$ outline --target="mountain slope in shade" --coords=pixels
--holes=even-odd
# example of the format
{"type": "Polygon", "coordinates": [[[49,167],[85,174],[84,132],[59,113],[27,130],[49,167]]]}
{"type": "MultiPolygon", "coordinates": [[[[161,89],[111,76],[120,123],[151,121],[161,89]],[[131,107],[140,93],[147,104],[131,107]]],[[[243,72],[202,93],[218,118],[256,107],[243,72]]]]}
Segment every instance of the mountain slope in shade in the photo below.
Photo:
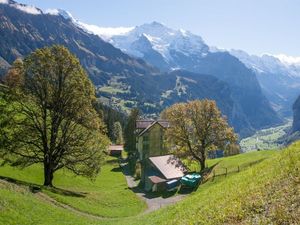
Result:
{"type": "Polygon", "coordinates": [[[96,85],[104,84],[105,82],[112,73],[124,76],[147,74],[158,72],[158,70],[149,65],[142,60],[135,59],[125,54],[121,51],[97,36],[89,34],[74,25],[72,21],[61,16],[56,16],[48,14],[31,14],[14,7],[17,3],[11,4],[0,4],[0,31],[2,35],[0,41],[0,55],[3,60],[3,64],[11,64],[16,58],[24,56],[28,54],[37,48],[57,44],[65,45],[80,59],[82,64],[87,70],[91,78],[96,85]]]}
{"type": "Polygon", "coordinates": [[[238,50],[231,50],[230,53],[235,56],[241,61],[249,68],[253,70],[256,74],[259,81],[261,85],[262,89],[266,96],[272,104],[273,108],[280,113],[283,117],[292,117],[292,106],[297,97],[300,93],[300,64],[298,58],[293,58],[287,57],[282,55],[278,56],[267,55],[267,54],[260,56],[250,55],[245,52],[238,50]]]}
{"type": "Polygon", "coordinates": [[[156,115],[166,107],[177,102],[190,100],[207,98],[216,100],[218,105],[223,113],[227,116],[231,124],[235,127],[236,131],[243,135],[254,131],[241,109],[232,97],[232,93],[228,84],[213,76],[197,74],[184,71],[176,71],[161,74],[154,68],[140,59],[136,59],[129,56],[97,36],[89,33],[77,26],[68,14],[46,13],[35,14],[29,13],[12,6],[18,3],[13,3],[9,4],[0,4],[0,33],[4,35],[0,38],[0,60],[3,73],[16,58],[26,56],[35,49],[56,44],[61,44],[69,48],[80,60],[96,87],[97,91],[99,97],[112,105],[120,107],[122,110],[134,107],[139,107],[142,111],[148,115],[156,115]]]}

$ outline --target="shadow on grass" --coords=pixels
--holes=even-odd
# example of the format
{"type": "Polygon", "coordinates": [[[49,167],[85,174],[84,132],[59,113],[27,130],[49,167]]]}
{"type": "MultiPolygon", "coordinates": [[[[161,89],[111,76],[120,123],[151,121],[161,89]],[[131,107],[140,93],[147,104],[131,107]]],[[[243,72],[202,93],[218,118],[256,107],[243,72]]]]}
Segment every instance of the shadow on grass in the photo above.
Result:
{"type": "Polygon", "coordinates": [[[218,162],[209,167],[204,169],[200,174],[202,178],[199,184],[198,186],[197,184],[196,190],[198,189],[199,185],[200,185],[208,181],[209,176],[213,170],[222,160],[218,162]]]}
{"type": "Polygon", "coordinates": [[[197,190],[199,186],[198,184],[197,186],[192,188],[193,187],[187,187],[181,186],[178,192],[178,194],[189,194],[197,190]]]}
{"type": "Polygon", "coordinates": [[[10,177],[0,176],[0,179],[7,181],[7,182],[28,187],[31,192],[36,193],[42,191],[43,189],[49,191],[53,193],[62,195],[66,196],[79,197],[86,197],[86,194],[88,193],[82,192],[77,192],[63,189],[54,187],[48,187],[41,185],[36,184],[28,182],[15,179],[10,177]]]}
{"type": "Polygon", "coordinates": [[[114,159],[107,160],[106,163],[109,164],[118,164],[119,160],[118,158],[114,158],[114,159]]]}
{"type": "Polygon", "coordinates": [[[114,172],[122,172],[122,168],[120,167],[114,167],[116,168],[112,168],[111,171],[114,172]]]}
{"type": "Polygon", "coordinates": [[[43,187],[42,185],[42,188],[51,192],[57,194],[65,196],[75,197],[82,198],[86,197],[87,193],[85,192],[77,192],[63,189],[54,187],[43,187]]]}
{"type": "Polygon", "coordinates": [[[128,188],[134,192],[134,193],[138,194],[142,194],[143,196],[144,197],[148,199],[159,198],[157,197],[167,198],[171,197],[175,195],[176,195],[177,191],[178,190],[173,191],[169,191],[155,192],[147,192],[142,188],[139,186],[135,186],[137,187],[130,188],[128,188]]]}

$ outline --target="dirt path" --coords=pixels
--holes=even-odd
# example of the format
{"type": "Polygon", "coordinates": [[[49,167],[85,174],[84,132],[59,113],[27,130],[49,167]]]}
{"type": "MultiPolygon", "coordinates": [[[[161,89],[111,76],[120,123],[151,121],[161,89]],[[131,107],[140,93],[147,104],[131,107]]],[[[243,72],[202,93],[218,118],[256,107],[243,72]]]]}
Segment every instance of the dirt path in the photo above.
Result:
{"type": "Polygon", "coordinates": [[[168,197],[156,196],[156,197],[146,192],[138,187],[138,185],[132,176],[128,173],[128,169],[126,165],[123,168],[123,172],[127,182],[129,188],[133,190],[136,194],[138,196],[144,201],[145,201],[147,205],[147,209],[143,212],[140,214],[146,214],[159,209],[176,203],[181,200],[188,195],[186,194],[179,194],[172,196],[168,197]]]}
{"type": "MultiPolygon", "coordinates": [[[[92,214],[79,210],[68,205],[60,202],[51,197],[44,193],[40,191],[39,192],[33,193],[32,194],[40,200],[47,203],[53,205],[51,206],[62,208],[72,212],[76,214],[77,215],[79,215],[87,217],[91,219],[104,220],[118,220],[121,218],[114,218],[104,217],[92,214]]],[[[25,191],[31,192],[28,186],[24,185],[18,184],[13,183],[6,180],[0,179],[0,188],[3,184],[4,187],[11,187],[9,188],[18,190],[22,189],[25,191]]]]}
{"type": "Polygon", "coordinates": [[[116,220],[120,218],[114,218],[104,217],[88,213],[87,212],[81,211],[66,204],[60,202],[41,192],[39,192],[34,194],[35,196],[43,201],[44,201],[56,207],[58,207],[66,209],[78,215],[84,216],[92,219],[103,220],[116,220]]]}

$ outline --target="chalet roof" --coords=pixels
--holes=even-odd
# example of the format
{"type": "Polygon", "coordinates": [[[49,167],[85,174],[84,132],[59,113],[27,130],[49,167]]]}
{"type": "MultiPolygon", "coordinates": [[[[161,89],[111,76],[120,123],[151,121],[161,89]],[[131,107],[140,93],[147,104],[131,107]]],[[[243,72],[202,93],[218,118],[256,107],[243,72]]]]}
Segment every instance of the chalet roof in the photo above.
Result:
{"type": "Polygon", "coordinates": [[[123,151],[124,150],[123,145],[110,145],[108,149],[110,151],[123,151]]]}
{"type": "Polygon", "coordinates": [[[144,129],[148,127],[150,125],[156,121],[150,119],[146,119],[144,120],[136,120],[136,128],[139,129],[144,129]]]}
{"type": "Polygon", "coordinates": [[[165,155],[163,156],[149,157],[149,159],[154,166],[158,169],[165,178],[166,179],[172,179],[181,178],[187,170],[186,169],[182,162],[176,156],[172,155],[165,155]]]}
{"type": "Polygon", "coordinates": [[[147,127],[139,133],[139,136],[141,136],[147,132],[149,130],[156,124],[158,124],[164,128],[168,128],[169,124],[169,122],[164,120],[159,120],[155,121],[151,121],[153,122],[147,126],[149,127],[147,127]]]}
{"type": "Polygon", "coordinates": [[[166,182],[166,180],[160,177],[156,176],[150,176],[148,177],[154,185],[155,184],[166,182]]]}

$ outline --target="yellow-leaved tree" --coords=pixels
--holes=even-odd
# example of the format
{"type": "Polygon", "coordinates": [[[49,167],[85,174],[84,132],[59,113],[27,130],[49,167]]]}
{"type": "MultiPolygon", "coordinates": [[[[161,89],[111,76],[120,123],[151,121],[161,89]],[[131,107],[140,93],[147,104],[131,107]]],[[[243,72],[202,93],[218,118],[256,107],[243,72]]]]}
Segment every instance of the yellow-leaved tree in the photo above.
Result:
{"type": "Polygon", "coordinates": [[[213,151],[219,149],[226,151],[224,152],[239,153],[239,148],[237,144],[237,136],[234,131],[228,124],[226,118],[223,117],[215,102],[211,100],[197,100],[186,103],[181,103],[175,104],[163,111],[161,117],[169,121],[170,125],[165,134],[167,142],[174,153],[185,157],[189,157],[199,162],[201,171],[205,168],[205,161],[207,157],[208,151],[213,151]]]}

